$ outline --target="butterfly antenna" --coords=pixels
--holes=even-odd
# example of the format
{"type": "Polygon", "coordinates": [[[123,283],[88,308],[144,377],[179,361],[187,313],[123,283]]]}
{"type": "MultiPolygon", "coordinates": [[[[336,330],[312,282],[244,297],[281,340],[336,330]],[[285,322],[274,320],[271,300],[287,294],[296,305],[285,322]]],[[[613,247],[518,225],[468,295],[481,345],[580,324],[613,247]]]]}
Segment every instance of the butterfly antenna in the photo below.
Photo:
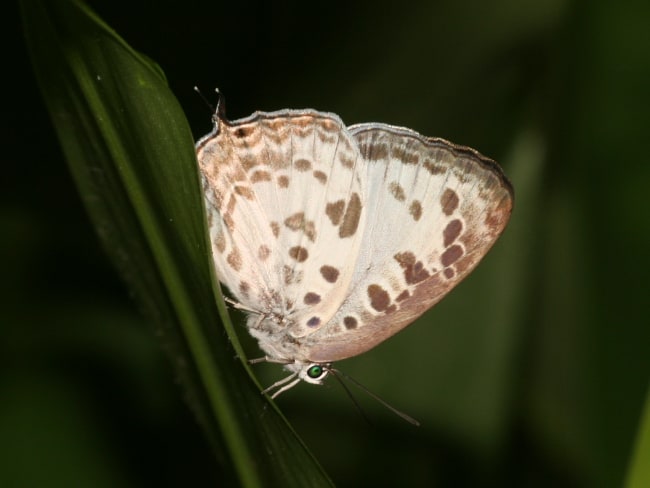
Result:
{"type": "MultiPolygon", "coordinates": [[[[398,410],[394,407],[389,404],[360,383],[356,380],[344,373],[339,370],[334,369],[330,368],[330,372],[337,373],[334,375],[336,378],[338,374],[345,378],[356,386],[362,390],[392,412],[413,425],[420,426],[419,422],[410,416],[405,413],[398,410]]],[[[340,378],[339,381],[343,384],[340,378]]]]}
{"type": "Polygon", "coordinates": [[[194,86],[194,91],[198,94],[214,115],[215,120],[220,119],[226,119],[225,108],[225,98],[218,88],[214,88],[217,96],[217,101],[216,110],[213,105],[201,91],[197,86],[194,86]]]}
{"type": "Polygon", "coordinates": [[[215,113],[215,109],[211,102],[207,99],[200,89],[196,86],[193,87],[194,90],[208,107],[210,108],[211,112],[211,113],[215,113]]]}
{"type": "Polygon", "coordinates": [[[339,376],[338,374],[339,372],[338,370],[334,370],[330,368],[329,371],[341,386],[347,395],[350,399],[357,410],[364,420],[370,425],[372,425],[370,421],[352,393],[339,376]]]}
{"type": "Polygon", "coordinates": [[[215,88],[215,90],[217,97],[217,105],[216,110],[215,112],[218,118],[222,119],[226,119],[225,106],[225,99],[224,95],[220,92],[219,88],[215,88]]]}

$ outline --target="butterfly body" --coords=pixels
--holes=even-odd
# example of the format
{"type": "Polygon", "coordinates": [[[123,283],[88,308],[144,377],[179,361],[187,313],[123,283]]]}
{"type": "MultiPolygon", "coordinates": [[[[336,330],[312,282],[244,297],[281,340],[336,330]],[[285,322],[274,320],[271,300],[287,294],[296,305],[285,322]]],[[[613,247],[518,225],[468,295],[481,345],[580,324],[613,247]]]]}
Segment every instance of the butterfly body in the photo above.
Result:
{"type": "Polygon", "coordinates": [[[214,131],[197,142],[197,155],[200,167],[216,273],[243,309],[250,310],[247,326],[270,361],[281,363],[299,379],[318,384],[324,376],[313,374],[319,366],[363,353],[402,329],[435,304],[476,266],[504,229],[512,209],[513,189],[496,163],[471,149],[436,138],[427,138],[409,129],[375,123],[346,126],[337,115],[311,110],[285,110],[267,113],[261,112],[231,123],[218,109],[214,131]]]}

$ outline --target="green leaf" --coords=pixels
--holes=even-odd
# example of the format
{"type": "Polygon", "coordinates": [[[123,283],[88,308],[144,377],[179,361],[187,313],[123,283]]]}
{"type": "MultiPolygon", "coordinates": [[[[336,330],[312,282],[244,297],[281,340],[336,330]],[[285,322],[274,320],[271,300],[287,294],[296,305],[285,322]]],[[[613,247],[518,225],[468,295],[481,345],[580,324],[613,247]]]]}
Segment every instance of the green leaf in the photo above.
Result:
{"type": "Polygon", "coordinates": [[[213,273],[192,136],[178,102],[172,94],[159,67],[132,49],[81,2],[24,0],[21,4],[27,41],[35,71],[66,158],[88,212],[105,247],[146,315],[151,319],[170,354],[189,401],[217,453],[224,472],[243,486],[331,486],[330,480],[276,408],[262,396],[244,361],[242,352],[223,305],[213,273]],[[225,320],[225,332],[219,315],[225,320]]]}

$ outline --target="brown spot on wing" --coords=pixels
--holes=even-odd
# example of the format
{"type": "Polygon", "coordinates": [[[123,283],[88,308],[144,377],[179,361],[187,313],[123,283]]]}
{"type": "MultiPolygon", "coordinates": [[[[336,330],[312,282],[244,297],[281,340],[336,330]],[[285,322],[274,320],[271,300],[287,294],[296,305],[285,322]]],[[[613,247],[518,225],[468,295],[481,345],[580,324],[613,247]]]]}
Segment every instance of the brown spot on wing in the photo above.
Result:
{"type": "Polygon", "coordinates": [[[434,175],[444,174],[446,171],[446,167],[428,160],[427,160],[423,163],[423,166],[431,175],[436,176],[434,175]]]}
{"type": "Polygon", "coordinates": [[[347,206],[343,220],[339,229],[339,237],[344,238],[349,237],[355,234],[360,219],[362,207],[361,199],[357,193],[353,193],[347,206]]]}
{"type": "Polygon", "coordinates": [[[394,255],[394,259],[397,261],[404,272],[404,277],[407,284],[415,284],[425,280],[431,275],[429,273],[425,268],[422,261],[418,261],[413,253],[408,251],[394,255]]]}
{"type": "Polygon", "coordinates": [[[458,219],[454,219],[448,223],[443,232],[444,247],[449,247],[458,237],[462,231],[463,226],[461,221],[458,219]]]}
{"type": "Polygon", "coordinates": [[[294,231],[300,230],[303,228],[305,220],[305,216],[304,212],[298,212],[286,218],[284,222],[285,226],[294,231]]]}
{"type": "Polygon", "coordinates": [[[341,220],[345,206],[345,202],[342,200],[340,200],[335,202],[326,204],[326,214],[330,220],[333,225],[338,226],[341,220]]]}
{"type": "Polygon", "coordinates": [[[337,281],[339,274],[339,270],[333,266],[325,265],[320,268],[321,274],[326,281],[330,283],[333,283],[337,281]]]}
{"type": "Polygon", "coordinates": [[[295,246],[290,248],[288,253],[290,257],[299,262],[303,262],[307,259],[309,254],[307,249],[303,247],[299,246],[295,246]]]}
{"type": "Polygon", "coordinates": [[[391,157],[400,161],[405,164],[418,164],[419,160],[419,154],[416,152],[407,150],[401,146],[394,146],[391,150],[391,157]]]}
{"type": "Polygon", "coordinates": [[[252,183],[255,183],[265,181],[271,181],[271,176],[270,172],[258,170],[260,171],[255,171],[252,175],[250,179],[252,183]]]}
{"type": "Polygon", "coordinates": [[[270,222],[271,229],[274,236],[274,237],[278,238],[280,230],[280,227],[278,223],[274,221],[270,222]]]}
{"type": "Polygon", "coordinates": [[[374,284],[368,286],[367,291],[371,304],[372,308],[380,312],[386,311],[390,305],[390,297],[388,293],[381,286],[374,284]]]}
{"type": "Polygon", "coordinates": [[[326,184],[327,180],[327,176],[324,172],[317,170],[316,169],[313,173],[313,176],[322,184],[326,184]]]}
{"type": "Polygon", "coordinates": [[[235,227],[235,222],[231,214],[227,213],[223,215],[223,219],[224,223],[230,232],[231,233],[234,231],[235,227]]]}
{"type": "Polygon", "coordinates": [[[396,182],[392,182],[389,186],[389,190],[395,199],[401,202],[405,201],[406,197],[405,192],[401,185],[400,185],[396,182]]]}
{"type": "Polygon", "coordinates": [[[422,214],[422,207],[421,203],[417,200],[413,200],[409,208],[409,212],[415,221],[417,221],[421,218],[422,214]]]}
{"type": "Polygon", "coordinates": [[[324,118],[319,122],[321,122],[321,126],[323,130],[327,132],[332,134],[336,134],[340,129],[340,125],[335,121],[330,118],[324,118]]]}
{"type": "Polygon", "coordinates": [[[283,280],[286,285],[289,285],[300,282],[300,276],[293,267],[285,265],[282,267],[283,280]]]}
{"type": "Polygon", "coordinates": [[[242,265],[242,261],[241,256],[238,250],[235,248],[228,254],[227,259],[228,264],[236,271],[240,270],[242,265]]]}
{"type": "Polygon", "coordinates": [[[304,172],[309,170],[313,167],[311,161],[304,159],[297,159],[294,163],[294,167],[299,171],[304,172]]]}
{"type": "Polygon", "coordinates": [[[237,204],[237,197],[233,194],[231,194],[229,199],[224,213],[227,214],[232,214],[237,204]]]}
{"type": "Polygon", "coordinates": [[[252,133],[253,129],[253,127],[247,126],[243,126],[238,128],[233,132],[233,133],[235,137],[239,138],[243,138],[248,136],[252,133]]]}
{"type": "MultiPolygon", "coordinates": [[[[241,152],[238,156],[240,162],[240,166],[244,174],[252,169],[257,166],[261,162],[251,154],[241,154],[241,152]]],[[[230,178],[238,181],[242,181],[246,178],[238,171],[235,177],[230,178]]]]}
{"type": "Polygon", "coordinates": [[[262,261],[266,260],[269,256],[271,252],[268,246],[264,245],[261,245],[258,250],[258,256],[261,261],[262,261]]]}
{"type": "Polygon", "coordinates": [[[459,202],[459,198],[456,192],[448,188],[443,192],[440,202],[442,209],[445,214],[449,216],[458,208],[459,202]]]}
{"type": "Polygon", "coordinates": [[[388,158],[389,152],[388,145],[383,143],[372,143],[368,144],[365,144],[362,149],[364,154],[367,160],[374,161],[384,160],[388,158]]]}
{"type": "Polygon", "coordinates": [[[250,286],[247,282],[243,281],[241,281],[239,287],[240,292],[244,297],[248,297],[249,296],[250,286]]]}
{"type": "Polygon", "coordinates": [[[463,254],[463,249],[459,244],[455,244],[445,250],[441,256],[440,260],[443,266],[445,267],[449,266],[458,260],[463,254]]]}
{"type": "Polygon", "coordinates": [[[307,321],[307,325],[310,327],[315,327],[321,324],[321,319],[318,317],[314,316],[307,321]]]}
{"type": "Polygon", "coordinates": [[[298,212],[285,219],[284,223],[286,227],[294,231],[301,231],[307,236],[310,241],[314,242],[316,235],[315,225],[313,221],[308,221],[305,217],[304,212],[298,212]]]}
{"type": "Polygon", "coordinates": [[[254,196],[254,193],[250,187],[238,185],[234,187],[234,189],[236,194],[240,195],[249,200],[253,200],[254,196]]]}
{"type": "Polygon", "coordinates": [[[280,188],[287,188],[289,185],[289,179],[286,175],[282,175],[278,177],[277,181],[280,188]]]}
{"type": "Polygon", "coordinates": [[[355,160],[351,157],[350,157],[343,153],[339,153],[339,161],[341,165],[347,168],[353,168],[354,166],[355,160]]]}
{"type": "Polygon", "coordinates": [[[321,296],[316,293],[312,292],[308,292],[304,297],[303,300],[305,304],[310,305],[318,304],[321,300],[321,296]]]}
{"type": "Polygon", "coordinates": [[[345,328],[349,330],[350,329],[354,329],[358,326],[358,322],[356,318],[351,316],[346,316],[343,321],[345,328]]]}
{"type": "Polygon", "coordinates": [[[336,139],[332,136],[327,134],[327,133],[321,131],[317,131],[316,133],[319,140],[324,144],[331,144],[335,143],[336,139]]]}

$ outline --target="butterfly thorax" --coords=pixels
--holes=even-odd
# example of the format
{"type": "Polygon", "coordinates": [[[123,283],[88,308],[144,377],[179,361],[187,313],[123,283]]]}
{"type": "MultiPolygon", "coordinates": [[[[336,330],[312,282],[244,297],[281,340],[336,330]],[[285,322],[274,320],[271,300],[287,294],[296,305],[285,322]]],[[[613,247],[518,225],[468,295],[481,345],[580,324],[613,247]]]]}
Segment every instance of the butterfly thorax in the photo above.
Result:
{"type": "Polygon", "coordinates": [[[283,315],[271,313],[263,316],[250,315],[248,319],[248,327],[250,332],[258,341],[260,348],[265,352],[267,361],[282,364],[284,368],[292,373],[292,377],[296,376],[301,380],[314,384],[320,384],[329,372],[329,364],[312,361],[300,354],[304,350],[301,339],[292,336],[289,331],[292,322],[291,318],[283,315]]]}
{"type": "Polygon", "coordinates": [[[302,347],[300,338],[293,337],[290,332],[292,326],[294,322],[290,315],[285,315],[274,313],[270,313],[262,316],[250,315],[248,319],[248,328],[252,336],[258,340],[260,347],[271,361],[286,364],[303,363],[307,364],[312,362],[301,353],[302,347]]]}

